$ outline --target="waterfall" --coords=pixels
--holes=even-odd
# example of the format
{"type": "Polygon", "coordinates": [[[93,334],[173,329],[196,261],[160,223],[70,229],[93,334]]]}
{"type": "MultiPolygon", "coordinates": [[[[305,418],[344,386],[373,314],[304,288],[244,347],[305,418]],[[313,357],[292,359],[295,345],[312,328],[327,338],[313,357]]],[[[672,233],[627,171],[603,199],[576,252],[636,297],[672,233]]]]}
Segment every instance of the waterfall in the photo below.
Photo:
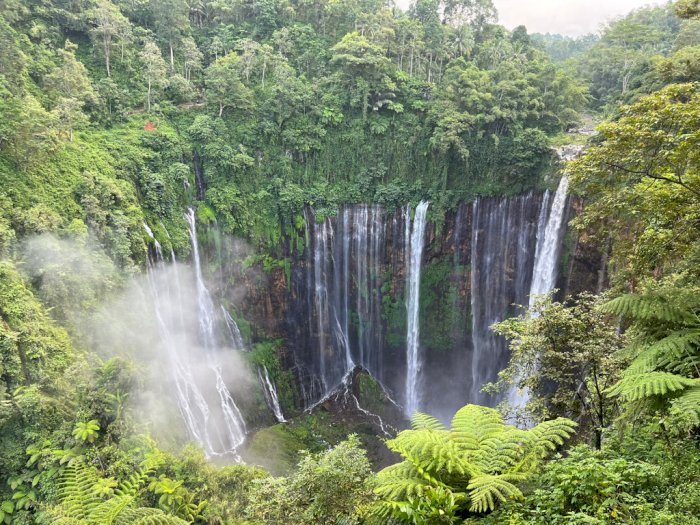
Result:
{"type": "Polygon", "coordinates": [[[248,350],[244,342],[239,328],[237,324],[223,305],[220,305],[223,317],[227,327],[234,351],[235,350],[244,352],[248,350]]]}
{"type": "Polygon", "coordinates": [[[210,430],[209,420],[211,411],[203,393],[188,363],[187,344],[183,343],[187,338],[187,331],[184,325],[186,316],[183,310],[182,296],[180,282],[180,268],[173,262],[167,273],[155,273],[156,269],[163,271],[165,266],[160,247],[148,225],[144,222],[144,228],[156,247],[153,261],[149,260],[148,282],[154,306],[154,311],[159,333],[174,383],[178,407],[188,432],[192,438],[200,444],[209,456],[215,453],[210,430]]]}
{"type": "Polygon", "coordinates": [[[430,318],[431,313],[420,312],[420,288],[427,223],[428,202],[421,202],[414,210],[407,205],[392,213],[376,205],[358,204],[341,207],[335,216],[321,217],[310,207],[305,210],[306,244],[292,266],[289,307],[286,320],[292,356],[306,410],[342,386],[350,371],[359,366],[369,372],[386,391],[403,399],[405,413],[410,416],[416,410],[430,410],[442,417],[467,402],[495,405],[503,398],[481,394],[483,384],[495,381],[509,359],[507,342],[491,330],[490,325],[523,312],[513,304],[525,305],[542,278],[553,287],[565,225],[566,201],[564,179],[556,192],[531,192],[513,197],[479,198],[471,204],[462,204],[454,215],[447,214],[442,231],[436,235],[430,258],[431,278],[447,273],[448,278],[438,281],[430,299],[440,305],[440,315],[450,315],[450,333],[427,333],[418,320],[430,318]]]}
{"type": "Polygon", "coordinates": [[[551,209],[548,216],[548,220],[544,221],[544,206],[540,216],[540,223],[537,236],[537,251],[535,257],[532,282],[529,295],[529,305],[531,306],[538,295],[549,293],[555,285],[563,235],[566,226],[565,221],[568,185],[568,179],[565,175],[560,182],[552,202],[551,209]]]}
{"type": "Polygon", "coordinates": [[[146,221],[143,221],[143,226],[147,234],[153,242],[155,254],[155,258],[156,262],[161,263],[163,262],[163,256],[161,244],[159,242],[155,237],[152,230],[149,226],[146,221]]]}
{"type": "Polygon", "coordinates": [[[339,309],[341,301],[339,289],[340,277],[333,251],[335,240],[334,230],[330,218],[325,217],[320,224],[316,222],[316,215],[308,208],[305,213],[307,231],[312,242],[312,248],[309,253],[311,259],[309,265],[312,270],[311,296],[310,301],[314,326],[313,340],[316,358],[312,362],[315,379],[320,382],[320,388],[313,388],[317,393],[306,401],[307,406],[325,395],[340,384],[348,366],[349,342],[343,328],[345,321],[339,309]]]}
{"type": "Polygon", "coordinates": [[[223,376],[222,365],[217,354],[218,346],[214,328],[216,319],[214,305],[203,278],[197,238],[195,212],[194,208],[189,208],[186,218],[189,226],[190,239],[192,244],[197,300],[197,306],[200,341],[205,354],[205,359],[212,376],[208,379],[215,387],[218,397],[218,404],[214,418],[205,418],[205,427],[209,421],[217,431],[218,436],[218,447],[210,441],[204,444],[209,453],[217,454],[234,452],[243,443],[246,433],[246,427],[242,415],[233,398],[227,386],[223,376]]]}
{"type": "Polygon", "coordinates": [[[286,420],[281,409],[277,392],[275,386],[270,380],[268,371],[266,367],[262,366],[258,368],[258,376],[261,383],[266,401],[270,409],[279,423],[284,423],[286,420]]]}
{"type": "Polygon", "coordinates": [[[469,402],[491,405],[496,401],[481,392],[483,384],[497,380],[497,374],[508,361],[507,342],[491,330],[491,325],[518,313],[511,305],[525,303],[530,286],[536,241],[537,217],[539,196],[531,192],[514,198],[478,198],[472,206],[471,271],[471,299],[472,327],[471,384],[469,402]]]}
{"type": "MultiPolygon", "coordinates": [[[[565,175],[560,181],[553,199],[549,190],[545,193],[539,215],[536,242],[536,249],[531,284],[528,296],[528,304],[531,308],[539,296],[551,292],[555,286],[563,235],[566,226],[565,221],[568,184],[568,180],[565,175]]],[[[529,398],[527,390],[519,390],[513,384],[508,393],[508,403],[513,407],[523,407],[529,398]]]]}
{"type": "MultiPolygon", "coordinates": [[[[382,341],[381,285],[380,279],[383,254],[382,250],[385,238],[384,231],[383,212],[379,206],[360,205],[351,211],[352,217],[352,230],[343,230],[343,237],[353,237],[354,253],[348,253],[348,259],[353,256],[355,261],[354,273],[355,279],[355,310],[357,318],[357,344],[355,361],[373,374],[379,380],[382,375],[381,359],[382,341]]],[[[346,298],[352,294],[353,290],[348,290],[346,298]]],[[[345,318],[349,315],[346,305],[345,318]]]]}
{"type": "MultiPolygon", "coordinates": [[[[420,296],[420,280],[422,259],[428,202],[421,201],[416,208],[411,230],[407,261],[407,289],[406,306],[407,312],[406,365],[405,413],[410,418],[420,407],[420,392],[419,377],[421,365],[420,355],[420,329],[419,318],[420,296]]],[[[407,213],[406,220],[406,232],[408,232],[410,218],[407,213]]]]}
{"type": "MultiPolygon", "coordinates": [[[[341,385],[349,372],[357,366],[363,367],[379,380],[382,375],[382,345],[383,337],[382,322],[381,268],[384,256],[384,226],[382,209],[374,204],[343,207],[336,217],[317,220],[315,212],[308,207],[305,211],[305,225],[308,239],[306,261],[307,268],[306,291],[306,304],[310,313],[309,346],[313,353],[296,366],[302,383],[306,408],[315,404],[341,385]]],[[[297,325],[302,321],[294,315],[292,322],[297,325]]]]}

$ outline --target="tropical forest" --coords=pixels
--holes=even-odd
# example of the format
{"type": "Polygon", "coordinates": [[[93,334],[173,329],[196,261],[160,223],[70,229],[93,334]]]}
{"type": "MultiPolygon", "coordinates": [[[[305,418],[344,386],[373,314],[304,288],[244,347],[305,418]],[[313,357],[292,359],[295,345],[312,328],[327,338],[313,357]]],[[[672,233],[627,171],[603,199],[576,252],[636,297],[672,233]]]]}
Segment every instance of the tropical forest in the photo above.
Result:
{"type": "Polygon", "coordinates": [[[0,0],[0,525],[700,525],[700,0],[629,1],[551,2],[548,16],[534,18],[542,0],[0,0]],[[567,16],[582,28],[578,33],[560,22],[567,16]]]}

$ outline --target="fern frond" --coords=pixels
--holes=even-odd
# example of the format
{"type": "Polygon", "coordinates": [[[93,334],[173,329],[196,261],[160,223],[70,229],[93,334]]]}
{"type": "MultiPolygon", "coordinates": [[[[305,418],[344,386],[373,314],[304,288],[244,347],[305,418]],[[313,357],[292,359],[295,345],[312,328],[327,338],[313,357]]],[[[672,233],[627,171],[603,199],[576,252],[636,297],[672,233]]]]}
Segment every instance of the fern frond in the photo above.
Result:
{"type": "Polygon", "coordinates": [[[466,450],[479,450],[484,442],[497,436],[505,430],[505,425],[500,414],[497,410],[476,405],[466,405],[457,411],[452,420],[452,438],[466,450]]]}
{"type": "Polygon", "coordinates": [[[650,372],[642,374],[629,374],[625,376],[609,390],[611,395],[622,397],[625,401],[635,401],[654,396],[662,396],[692,387],[698,384],[698,380],[689,378],[666,372],[650,372]]]}
{"type": "Polygon", "coordinates": [[[187,525],[187,522],[177,517],[168,515],[159,509],[151,508],[138,508],[134,509],[125,509],[113,523],[113,525],[187,525]]]}
{"type": "Polygon", "coordinates": [[[75,462],[65,467],[59,482],[59,492],[58,497],[62,504],[63,510],[67,517],[86,522],[88,518],[93,510],[101,501],[95,494],[92,489],[98,479],[98,475],[95,469],[78,462],[75,462]]]}
{"type": "Polygon", "coordinates": [[[120,483],[119,487],[115,489],[115,494],[123,496],[130,496],[135,497],[143,486],[144,486],[150,475],[153,473],[154,469],[142,463],[142,467],[134,472],[125,480],[120,483]]]}
{"type": "MultiPolygon", "coordinates": [[[[464,502],[464,495],[468,492],[472,511],[480,513],[493,510],[498,503],[510,497],[521,496],[520,490],[513,484],[524,480],[545,455],[573,434],[576,423],[562,418],[541,424],[531,430],[522,430],[506,425],[497,410],[468,404],[455,414],[450,432],[437,427],[403,431],[387,443],[390,449],[404,457],[405,462],[386,468],[378,473],[375,491],[384,501],[379,507],[379,516],[402,516],[411,509],[411,498],[429,497],[429,491],[439,488],[460,496],[460,507],[464,502]]],[[[419,425],[425,422],[426,427],[434,426],[435,420],[430,418],[420,418],[419,425]]]]}
{"type": "Polygon", "coordinates": [[[667,322],[678,323],[689,321],[693,318],[688,311],[678,308],[663,301],[661,298],[642,296],[635,294],[626,294],[609,301],[599,307],[602,312],[625,317],[636,320],[659,320],[667,322]]]}
{"type": "Polygon", "coordinates": [[[94,509],[90,516],[92,521],[101,525],[112,525],[117,519],[134,501],[134,496],[126,495],[117,495],[103,502],[94,509]]]}
{"type": "Polygon", "coordinates": [[[543,458],[550,452],[556,450],[557,447],[563,445],[565,441],[575,433],[575,429],[578,425],[575,422],[565,418],[556,418],[558,419],[542,422],[527,432],[529,439],[528,445],[533,453],[539,458],[543,458]]]}
{"type": "Polygon", "coordinates": [[[378,501],[371,507],[369,516],[365,519],[368,525],[397,525],[404,522],[393,515],[400,513],[410,506],[409,501],[378,501]]]}
{"type": "Polygon", "coordinates": [[[667,336],[644,349],[632,363],[628,369],[628,372],[635,373],[641,373],[650,372],[658,368],[665,368],[671,370],[677,367],[679,362],[683,362],[697,354],[698,348],[700,345],[700,330],[694,329],[677,330],[667,336]]]}
{"type": "Polygon", "coordinates": [[[480,513],[494,510],[498,501],[504,502],[509,498],[522,497],[522,492],[514,485],[502,476],[482,475],[472,479],[467,487],[471,501],[470,511],[480,513]]]}
{"type": "Polygon", "coordinates": [[[417,469],[436,473],[444,469],[451,473],[456,472],[462,474],[469,468],[457,444],[450,439],[450,434],[446,431],[424,430],[408,430],[400,433],[392,440],[387,441],[387,445],[391,450],[400,454],[414,464],[417,469]]]}
{"type": "Polygon", "coordinates": [[[521,459],[524,452],[523,442],[527,440],[527,433],[514,427],[506,427],[506,430],[498,435],[486,440],[482,442],[480,449],[469,453],[469,457],[470,461],[477,465],[483,473],[487,473],[494,474],[506,471],[514,467],[521,459]]]}
{"type": "Polygon", "coordinates": [[[425,474],[420,472],[408,461],[407,461],[388,467],[379,472],[377,476],[378,484],[375,490],[376,493],[390,500],[405,499],[409,497],[422,496],[431,483],[438,484],[438,480],[425,476],[425,474]]]}
{"type": "Polygon", "coordinates": [[[436,418],[428,414],[416,412],[411,419],[411,426],[413,430],[420,430],[424,429],[442,431],[447,430],[443,424],[436,418]]]}
{"type": "Polygon", "coordinates": [[[670,410],[671,416],[679,422],[681,427],[688,428],[696,427],[700,426],[700,386],[696,386],[685,391],[680,397],[672,401],[670,410]]]}

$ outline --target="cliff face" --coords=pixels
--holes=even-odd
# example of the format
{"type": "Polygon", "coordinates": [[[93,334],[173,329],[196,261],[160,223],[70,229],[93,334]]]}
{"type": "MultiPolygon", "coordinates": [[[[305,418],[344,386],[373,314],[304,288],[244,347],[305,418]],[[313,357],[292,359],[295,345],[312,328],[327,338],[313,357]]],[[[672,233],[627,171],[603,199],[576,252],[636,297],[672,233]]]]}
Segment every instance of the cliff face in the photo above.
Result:
{"type": "MultiPolygon", "coordinates": [[[[292,371],[296,379],[296,407],[310,407],[340,383],[347,372],[358,365],[371,373],[399,403],[405,402],[407,358],[407,275],[409,271],[410,235],[415,224],[411,207],[388,211],[375,206],[357,205],[341,208],[335,217],[318,217],[311,208],[305,211],[304,224],[283,240],[282,256],[223,279],[225,295],[251,327],[252,338],[282,338],[279,354],[284,368],[292,371]]],[[[423,238],[419,303],[419,372],[416,387],[420,394],[420,409],[445,417],[467,401],[494,405],[499,399],[479,393],[482,384],[495,380],[498,372],[507,362],[507,344],[488,329],[493,323],[521,312],[514,304],[527,304],[538,250],[538,239],[551,211],[551,195],[533,192],[516,197],[479,199],[476,203],[462,204],[436,221],[428,220],[423,238]]],[[[585,237],[569,230],[559,241],[562,249],[557,250],[559,295],[597,289],[601,281],[598,270],[603,257],[585,237]]],[[[569,199],[562,222],[582,208],[580,200],[569,199]]]]}

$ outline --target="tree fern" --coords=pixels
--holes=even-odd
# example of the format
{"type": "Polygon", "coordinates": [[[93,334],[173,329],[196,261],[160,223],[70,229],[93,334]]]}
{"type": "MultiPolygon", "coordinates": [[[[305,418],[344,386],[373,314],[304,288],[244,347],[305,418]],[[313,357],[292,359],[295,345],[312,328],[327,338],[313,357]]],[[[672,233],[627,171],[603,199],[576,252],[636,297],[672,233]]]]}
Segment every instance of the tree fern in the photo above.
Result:
{"type": "Polygon", "coordinates": [[[619,382],[609,389],[610,393],[619,397],[625,402],[634,404],[634,409],[623,410],[623,414],[634,417],[646,411],[660,410],[671,416],[670,421],[684,428],[699,426],[698,410],[696,390],[700,383],[700,288],[689,286],[679,287],[673,285],[657,284],[645,295],[632,294],[624,295],[606,303],[601,309],[605,312],[625,317],[631,324],[631,341],[626,351],[632,358],[631,364],[623,374],[619,382]]]}
{"type": "Polygon", "coordinates": [[[415,430],[427,429],[431,430],[442,431],[446,430],[446,429],[442,422],[433,416],[420,412],[416,412],[411,419],[411,427],[415,430]]]}
{"type": "Polygon", "coordinates": [[[100,502],[93,489],[99,478],[95,469],[76,462],[65,467],[60,479],[59,486],[59,497],[61,501],[64,514],[69,518],[81,521],[86,521],[95,508],[100,502]]]}
{"type": "Polygon", "coordinates": [[[101,479],[94,468],[75,461],[64,468],[59,483],[59,498],[61,505],[51,513],[56,516],[52,525],[185,525],[187,522],[179,518],[167,515],[159,509],[147,508],[133,508],[140,489],[148,478],[149,467],[146,462],[146,470],[140,469],[120,484],[113,497],[103,500],[95,489],[101,479]]]}
{"type": "Polygon", "coordinates": [[[521,494],[515,483],[524,480],[547,454],[572,434],[576,424],[570,420],[559,419],[541,424],[531,430],[522,430],[506,425],[497,410],[468,404],[455,414],[449,431],[436,420],[423,414],[414,419],[413,429],[404,431],[386,443],[389,448],[403,456],[403,462],[384,469],[378,474],[376,491],[382,499],[375,509],[375,517],[384,518],[393,512],[395,517],[411,504],[412,498],[421,498],[437,491],[446,491],[462,504],[464,512],[483,513],[494,509],[498,503],[521,494]]]}
{"type": "Polygon", "coordinates": [[[465,449],[470,450],[480,450],[486,442],[501,435],[505,427],[504,423],[499,413],[488,408],[475,405],[467,405],[456,412],[452,422],[452,429],[453,439],[465,449]]]}
{"type": "Polygon", "coordinates": [[[629,372],[636,373],[643,373],[650,372],[658,368],[667,368],[678,371],[684,363],[695,366],[695,354],[700,343],[700,329],[686,329],[673,332],[650,345],[644,345],[629,367],[629,372]]]}
{"type": "Polygon", "coordinates": [[[409,462],[404,462],[388,467],[379,472],[377,478],[379,483],[376,492],[388,500],[395,499],[403,500],[411,497],[422,496],[427,487],[432,486],[441,485],[440,481],[426,472],[425,469],[419,469],[415,467],[409,462]]]}

